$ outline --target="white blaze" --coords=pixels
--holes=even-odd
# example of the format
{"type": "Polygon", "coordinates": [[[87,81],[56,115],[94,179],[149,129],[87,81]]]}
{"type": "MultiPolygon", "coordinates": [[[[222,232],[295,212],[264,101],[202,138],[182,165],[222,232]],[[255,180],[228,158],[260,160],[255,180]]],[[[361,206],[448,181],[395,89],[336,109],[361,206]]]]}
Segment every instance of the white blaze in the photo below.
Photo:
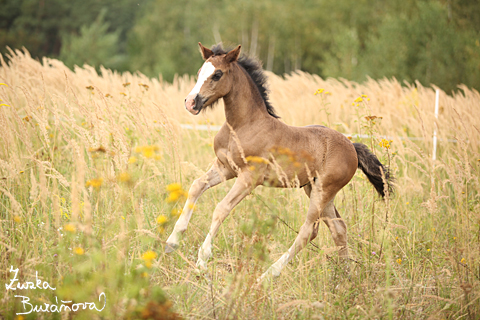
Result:
{"type": "Polygon", "coordinates": [[[192,90],[189,95],[195,95],[199,93],[201,88],[207,79],[214,73],[215,69],[215,68],[211,62],[205,62],[200,71],[198,79],[196,84],[192,90]]]}

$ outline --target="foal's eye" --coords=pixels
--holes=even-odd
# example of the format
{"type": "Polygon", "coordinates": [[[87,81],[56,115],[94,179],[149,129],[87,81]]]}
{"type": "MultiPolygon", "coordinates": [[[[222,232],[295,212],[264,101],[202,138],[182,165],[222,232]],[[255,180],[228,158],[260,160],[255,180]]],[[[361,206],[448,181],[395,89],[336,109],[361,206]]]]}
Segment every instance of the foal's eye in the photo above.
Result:
{"type": "Polygon", "coordinates": [[[216,81],[220,80],[221,76],[222,78],[223,72],[221,70],[217,70],[213,76],[212,75],[212,80],[216,81]]]}

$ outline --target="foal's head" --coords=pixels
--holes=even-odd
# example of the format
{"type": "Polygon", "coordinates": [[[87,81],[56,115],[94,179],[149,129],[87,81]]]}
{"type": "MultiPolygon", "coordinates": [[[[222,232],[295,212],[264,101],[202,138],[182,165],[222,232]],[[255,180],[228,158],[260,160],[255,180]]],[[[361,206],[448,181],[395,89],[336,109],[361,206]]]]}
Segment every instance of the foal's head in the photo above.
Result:
{"type": "Polygon", "coordinates": [[[200,42],[199,44],[202,55],[205,62],[199,71],[197,83],[185,100],[185,106],[188,111],[195,115],[199,113],[203,108],[210,105],[222,97],[229,93],[233,84],[232,77],[227,76],[231,70],[232,63],[236,62],[238,60],[241,46],[239,46],[225,54],[215,55],[213,51],[205,47],[200,42]]]}

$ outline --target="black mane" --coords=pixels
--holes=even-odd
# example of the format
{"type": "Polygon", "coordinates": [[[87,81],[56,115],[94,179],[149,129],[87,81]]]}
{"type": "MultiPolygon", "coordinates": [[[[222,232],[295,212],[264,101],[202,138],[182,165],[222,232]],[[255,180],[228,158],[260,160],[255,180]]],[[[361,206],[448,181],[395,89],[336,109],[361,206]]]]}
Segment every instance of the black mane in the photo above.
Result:
{"type": "MultiPolygon", "coordinates": [[[[256,59],[252,57],[242,54],[238,60],[238,64],[248,73],[256,86],[265,104],[268,112],[272,117],[276,118],[280,118],[275,112],[275,111],[269,100],[268,94],[267,81],[267,76],[264,74],[261,63],[256,59]]],[[[212,47],[212,50],[215,56],[225,54],[230,52],[223,49],[221,43],[212,47]]]]}

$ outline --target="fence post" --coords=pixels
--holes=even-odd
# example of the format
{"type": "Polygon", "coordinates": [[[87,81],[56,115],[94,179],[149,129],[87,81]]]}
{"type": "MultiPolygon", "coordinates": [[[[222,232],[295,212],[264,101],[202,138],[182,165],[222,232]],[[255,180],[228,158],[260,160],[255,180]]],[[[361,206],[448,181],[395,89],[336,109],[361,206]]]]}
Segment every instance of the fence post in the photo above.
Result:
{"type": "MultiPolygon", "coordinates": [[[[432,160],[436,160],[437,140],[437,125],[436,121],[435,122],[435,124],[433,138],[433,145],[432,160]]],[[[436,89],[435,102],[435,120],[438,120],[439,104],[439,96],[440,90],[438,89],[436,89]]]]}

